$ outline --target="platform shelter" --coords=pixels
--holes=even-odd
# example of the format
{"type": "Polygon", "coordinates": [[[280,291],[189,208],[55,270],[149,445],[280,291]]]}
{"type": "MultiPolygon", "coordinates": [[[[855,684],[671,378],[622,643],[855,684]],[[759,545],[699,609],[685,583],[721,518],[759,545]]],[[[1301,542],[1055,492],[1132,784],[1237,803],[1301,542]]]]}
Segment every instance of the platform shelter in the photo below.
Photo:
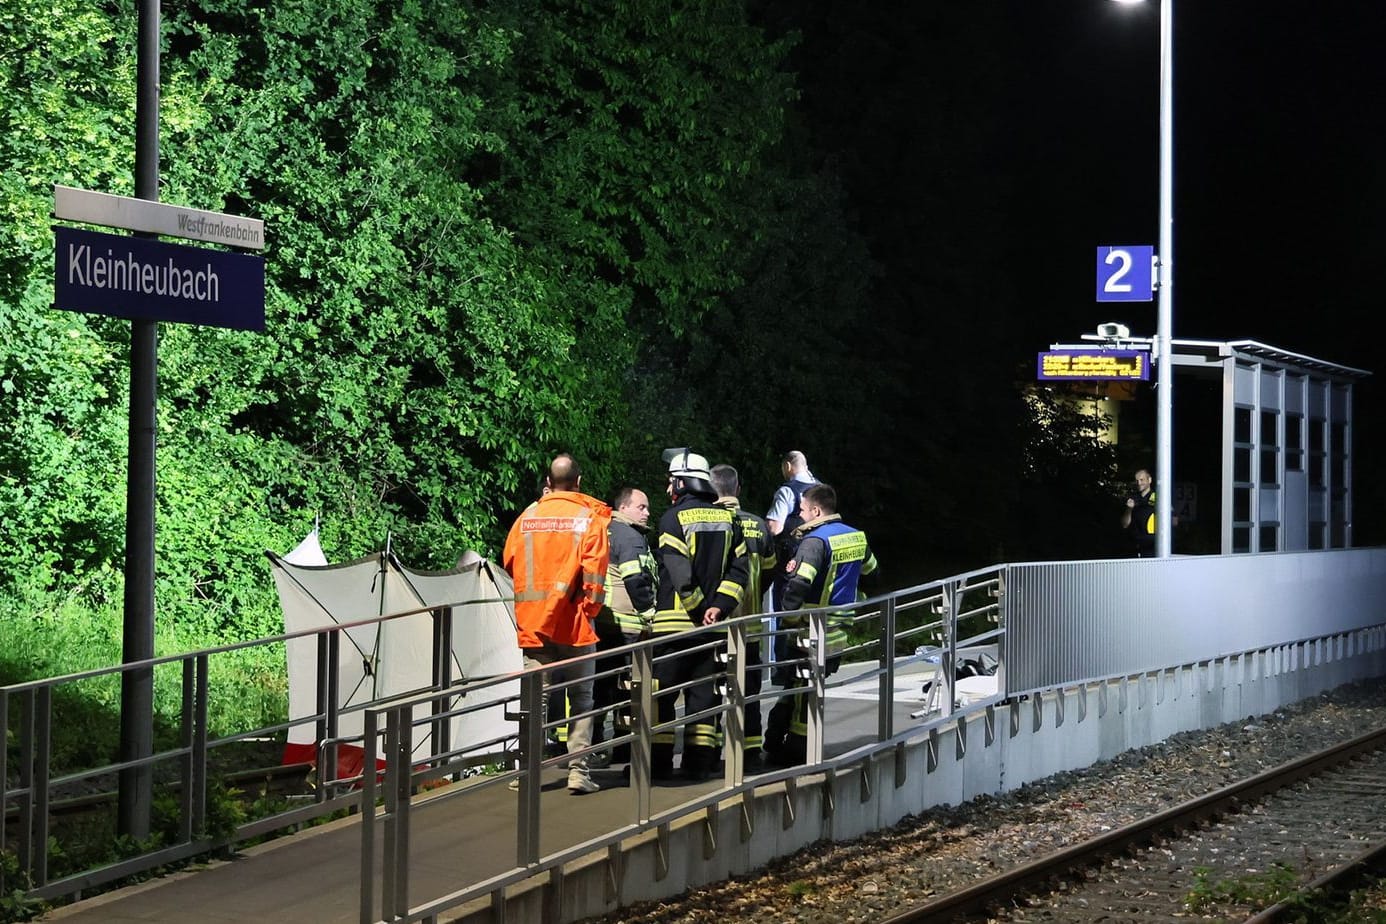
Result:
{"type": "MultiPolygon", "coordinates": [[[[1220,380],[1220,551],[1225,554],[1255,552],[1296,551],[1352,547],[1354,386],[1371,373],[1250,340],[1220,341],[1175,340],[1173,360],[1180,378],[1190,375],[1220,380]]],[[[1175,455],[1177,467],[1181,450],[1176,438],[1175,455]]],[[[1180,392],[1176,388],[1176,415],[1180,392]]]]}

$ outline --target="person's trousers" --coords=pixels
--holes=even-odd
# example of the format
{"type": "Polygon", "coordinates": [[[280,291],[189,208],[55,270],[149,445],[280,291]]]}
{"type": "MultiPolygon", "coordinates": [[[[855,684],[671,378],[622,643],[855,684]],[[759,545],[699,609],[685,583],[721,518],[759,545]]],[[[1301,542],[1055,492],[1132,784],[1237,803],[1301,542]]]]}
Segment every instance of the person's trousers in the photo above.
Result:
{"type": "MultiPolygon", "coordinates": [[[[541,715],[548,716],[549,685],[577,681],[566,688],[571,715],[578,716],[593,710],[593,675],[595,671],[595,661],[590,658],[561,669],[546,672],[541,715]]],[[[542,647],[522,649],[525,669],[551,664],[592,653],[595,646],[567,646],[546,641],[542,647]]],[[[587,716],[572,719],[568,725],[567,750],[570,754],[588,747],[592,744],[593,717],[587,716]]],[[[575,759],[569,769],[587,770],[588,755],[575,759]]]]}
{"type": "MultiPolygon", "coordinates": [[[[692,715],[711,708],[721,701],[712,678],[723,669],[710,650],[679,654],[684,650],[708,643],[706,634],[688,639],[675,634],[669,641],[655,645],[656,723],[662,725],[676,719],[676,694],[670,695],[667,691],[681,684],[698,681],[682,690],[685,715],[692,715]]],[[[716,717],[708,717],[684,727],[683,767],[685,772],[701,773],[713,770],[718,759],[719,733],[716,717]]],[[[668,776],[672,771],[677,730],[671,729],[655,734],[651,748],[651,767],[654,776],[668,776]]]]}
{"type": "MultiPolygon", "coordinates": [[[[795,677],[770,711],[764,737],[765,754],[773,761],[787,765],[803,763],[806,759],[808,679],[795,677]]],[[[828,657],[825,667],[824,677],[833,675],[841,665],[842,658],[841,654],[828,657]]],[[[806,649],[796,648],[792,656],[798,658],[810,656],[806,649]]]]}
{"type": "MultiPolygon", "coordinates": [[[[612,733],[613,738],[628,734],[631,727],[630,692],[629,684],[631,659],[629,654],[597,658],[595,669],[598,675],[622,669],[620,673],[597,677],[594,682],[594,708],[605,710],[611,715],[612,733]]],[[[614,624],[598,621],[595,626],[599,639],[595,649],[600,653],[632,644],[639,640],[639,633],[627,633],[614,624]]],[[[606,740],[604,729],[606,714],[596,716],[592,738],[595,744],[606,740]]]]}
{"type": "MultiPolygon", "coordinates": [[[[745,674],[745,694],[748,699],[758,695],[763,688],[764,674],[760,641],[749,641],[745,674]]],[[[744,750],[751,751],[762,748],[764,742],[761,705],[759,701],[746,703],[743,721],[743,730],[745,737],[744,750]]]]}

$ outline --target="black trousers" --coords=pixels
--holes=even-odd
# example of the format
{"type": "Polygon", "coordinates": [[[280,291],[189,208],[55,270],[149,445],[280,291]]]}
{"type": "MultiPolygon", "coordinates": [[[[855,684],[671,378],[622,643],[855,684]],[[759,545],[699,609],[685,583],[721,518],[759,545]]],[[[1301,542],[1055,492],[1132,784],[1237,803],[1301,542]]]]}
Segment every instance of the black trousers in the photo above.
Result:
{"type": "MultiPolygon", "coordinates": [[[[708,643],[709,637],[703,634],[689,639],[675,634],[669,641],[656,644],[654,650],[655,668],[656,723],[662,725],[676,719],[676,696],[683,695],[685,715],[691,715],[713,707],[720,701],[713,678],[723,669],[710,650],[693,652],[687,650],[708,643]],[[672,695],[665,691],[691,681],[695,683],[672,695]]],[[[719,729],[715,716],[683,726],[684,742],[682,766],[686,772],[701,772],[713,770],[719,757],[719,729]]],[[[651,768],[655,776],[666,776],[672,772],[676,730],[669,730],[655,734],[651,749],[651,768]]]]}
{"type": "MultiPolygon", "coordinates": [[[[616,656],[598,657],[594,670],[599,675],[625,666],[625,673],[604,677],[599,676],[594,682],[594,708],[608,711],[612,718],[612,738],[628,733],[630,725],[629,687],[621,682],[629,679],[630,656],[616,656]]],[[[598,640],[596,647],[598,653],[610,651],[635,641],[634,637],[629,640],[618,625],[599,620],[595,624],[598,640]]],[[[594,720],[593,739],[594,745],[605,740],[606,713],[598,715],[594,720]]]]}
{"type": "MultiPolygon", "coordinates": [[[[765,754],[774,761],[788,765],[802,763],[806,760],[807,696],[808,679],[795,677],[770,711],[764,739],[765,754]]],[[[842,655],[828,657],[825,667],[825,677],[833,675],[841,666],[842,655]]],[[[801,658],[809,655],[805,649],[795,647],[792,657],[801,658]]]]}

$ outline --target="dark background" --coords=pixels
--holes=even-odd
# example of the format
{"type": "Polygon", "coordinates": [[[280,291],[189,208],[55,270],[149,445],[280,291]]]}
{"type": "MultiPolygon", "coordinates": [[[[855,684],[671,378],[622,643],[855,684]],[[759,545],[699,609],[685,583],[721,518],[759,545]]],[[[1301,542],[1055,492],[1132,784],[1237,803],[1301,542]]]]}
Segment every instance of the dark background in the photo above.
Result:
{"type": "MultiPolygon", "coordinates": [[[[905,366],[949,370],[928,380],[919,401],[961,402],[954,413],[982,421],[957,437],[963,445],[987,440],[985,420],[1007,421],[1002,408],[958,398],[969,376],[1033,378],[1034,353],[1115,320],[1139,335],[1155,333],[1156,302],[1101,306],[1094,300],[1095,248],[1103,244],[1158,244],[1159,5],[1086,0],[877,3],[771,0],[756,7],[759,20],[773,34],[795,33],[804,128],[845,181],[855,222],[879,264],[876,316],[893,341],[916,345],[905,366]],[[987,357],[961,365],[958,352],[987,357]]],[[[1382,86],[1383,16],[1375,3],[1182,2],[1175,5],[1174,336],[1178,339],[1250,339],[1343,365],[1380,371],[1376,318],[1386,243],[1382,86]]],[[[1382,457],[1381,389],[1374,377],[1357,388],[1355,544],[1381,544],[1383,495],[1374,476],[1382,457]]],[[[1148,392],[1129,421],[1154,428],[1148,392]]],[[[931,439],[902,437],[902,451],[929,454],[931,439]]],[[[1187,424],[1176,417],[1176,476],[1187,424]]],[[[1006,517],[973,498],[977,517],[1006,517]]]]}

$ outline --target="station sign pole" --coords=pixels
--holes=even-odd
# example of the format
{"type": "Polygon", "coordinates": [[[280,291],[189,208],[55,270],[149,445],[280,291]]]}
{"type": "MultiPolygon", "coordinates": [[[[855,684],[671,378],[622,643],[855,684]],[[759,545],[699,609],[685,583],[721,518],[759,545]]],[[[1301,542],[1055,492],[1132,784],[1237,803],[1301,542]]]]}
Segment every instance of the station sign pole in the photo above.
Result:
{"type": "MultiPolygon", "coordinates": [[[[123,646],[124,664],[154,658],[155,474],[157,379],[157,320],[133,319],[131,338],[123,646]]],[[[159,197],[160,150],[159,102],[161,10],[159,0],[138,0],[135,197],[156,202],[159,197]]],[[[120,762],[124,763],[146,760],[153,754],[153,669],[148,667],[122,673],[120,762]]],[[[117,820],[119,833],[140,840],[148,838],[152,808],[152,766],[145,764],[120,770],[117,820]]]]}
{"type": "MultiPolygon", "coordinates": [[[[131,334],[122,664],[152,661],[155,653],[155,567],[157,340],[159,320],[255,331],[265,330],[263,257],[159,242],[160,235],[212,242],[240,249],[261,250],[265,245],[262,220],[160,203],[159,78],[160,0],[138,0],[135,198],[54,185],[54,218],[132,231],[133,238],[55,225],[54,308],[130,318],[131,334]]],[[[117,819],[118,833],[142,840],[149,836],[152,811],[153,671],[148,665],[122,672],[120,765],[117,819]]]]}

